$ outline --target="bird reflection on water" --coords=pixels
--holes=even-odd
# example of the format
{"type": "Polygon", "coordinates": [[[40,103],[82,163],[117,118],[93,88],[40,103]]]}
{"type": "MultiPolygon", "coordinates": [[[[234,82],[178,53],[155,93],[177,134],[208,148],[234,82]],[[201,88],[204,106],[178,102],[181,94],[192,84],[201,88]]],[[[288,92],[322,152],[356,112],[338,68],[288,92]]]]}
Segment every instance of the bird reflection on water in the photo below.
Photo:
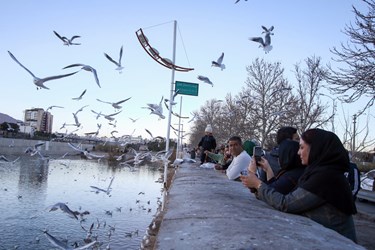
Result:
{"type": "MultiPolygon", "coordinates": [[[[8,240],[0,246],[5,249],[51,249],[52,245],[47,236],[43,237],[44,230],[57,239],[66,239],[69,248],[74,249],[73,244],[83,246],[96,240],[106,246],[110,243],[111,249],[120,249],[124,247],[128,249],[138,249],[148,226],[153,219],[153,215],[160,206],[158,202],[162,194],[160,192],[161,184],[154,181],[161,177],[161,171],[156,171],[157,167],[146,165],[137,166],[131,173],[127,168],[120,167],[110,167],[105,163],[87,160],[79,160],[66,158],[48,161],[24,156],[13,164],[0,164],[3,175],[0,175],[2,205],[0,209],[0,219],[4,225],[2,236],[8,240]],[[104,192],[96,194],[90,186],[104,187],[108,190],[108,185],[114,177],[117,179],[110,185],[111,197],[104,192]],[[78,220],[69,218],[69,211],[63,209],[66,205],[75,213],[70,216],[78,215],[78,220]],[[87,233],[83,228],[88,228],[94,224],[89,240],[87,233]],[[124,237],[125,233],[140,232],[130,237],[124,237]],[[58,208],[64,212],[49,212],[48,208],[54,210],[58,208]],[[106,215],[106,211],[112,211],[112,216],[106,215]],[[112,230],[108,225],[116,226],[116,230],[112,230]],[[15,232],[24,232],[22,236],[15,232]],[[141,191],[144,195],[138,196],[141,191]],[[134,200],[139,200],[138,204],[134,200]]],[[[15,157],[7,156],[12,159],[15,157]]]]}

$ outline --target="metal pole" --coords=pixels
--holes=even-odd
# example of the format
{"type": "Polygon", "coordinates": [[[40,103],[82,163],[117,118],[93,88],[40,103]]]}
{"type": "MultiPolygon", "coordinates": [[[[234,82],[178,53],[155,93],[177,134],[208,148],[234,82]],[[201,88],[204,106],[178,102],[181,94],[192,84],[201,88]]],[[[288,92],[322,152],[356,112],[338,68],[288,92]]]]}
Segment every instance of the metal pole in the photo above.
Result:
{"type": "Polygon", "coordinates": [[[353,129],[352,144],[352,157],[353,157],[355,153],[355,149],[356,145],[355,145],[356,129],[356,124],[357,114],[354,114],[353,117],[353,129]]]}
{"type": "MultiPolygon", "coordinates": [[[[170,131],[171,119],[172,105],[171,105],[174,93],[174,82],[175,70],[173,66],[172,68],[172,73],[171,80],[169,104],[168,124],[167,128],[166,145],[166,152],[170,151],[169,150],[170,131]]],[[[164,207],[166,202],[165,200],[167,192],[167,174],[168,164],[167,160],[164,164],[164,170],[163,187],[164,185],[163,197],[162,210],[164,210],[164,207]]],[[[177,22],[175,19],[174,24],[173,45],[173,56],[172,60],[174,66],[175,65],[176,49],[176,38],[177,22]]]]}
{"type": "Polygon", "coordinates": [[[180,129],[181,125],[181,120],[182,104],[182,94],[180,97],[180,110],[179,114],[180,118],[179,116],[178,130],[177,143],[176,158],[178,158],[181,144],[180,145],[181,127],[180,129]]]}

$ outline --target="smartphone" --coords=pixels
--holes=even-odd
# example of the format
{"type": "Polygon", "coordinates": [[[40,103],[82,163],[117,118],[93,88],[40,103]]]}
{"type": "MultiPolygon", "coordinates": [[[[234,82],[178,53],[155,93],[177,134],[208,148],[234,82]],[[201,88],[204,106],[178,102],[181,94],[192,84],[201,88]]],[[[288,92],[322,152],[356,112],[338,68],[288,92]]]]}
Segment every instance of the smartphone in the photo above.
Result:
{"type": "Polygon", "coordinates": [[[261,157],[264,156],[264,149],[263,151],[262,147],[258,146],[255,146],[254,148],[254,152],[253,150],[254,156],[257,164],[257,166],[260,160],[261,162],[261,157]]]}

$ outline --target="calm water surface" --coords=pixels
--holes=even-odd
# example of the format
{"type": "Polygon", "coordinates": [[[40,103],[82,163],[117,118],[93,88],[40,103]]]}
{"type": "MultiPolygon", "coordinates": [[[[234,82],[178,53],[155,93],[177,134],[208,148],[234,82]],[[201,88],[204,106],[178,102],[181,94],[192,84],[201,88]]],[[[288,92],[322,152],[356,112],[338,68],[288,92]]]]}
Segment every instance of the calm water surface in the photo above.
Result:
{"type": "MultiPolygon", "coordinates": [[[[42,232],[47,229],[50,234],[62,241],[67,240],[69,246],[75,242],[82,246],[88,233],[83,229],[89,229],[94,222],[93,235],[97,235],[98,241],[102,243],[101,249],[106,249],[109,243],[111,249],[138,249],[146,230],[158,208],[158,201],[162,196],[161,189],[163,184],[156,182],[161,176],[162,171],[157,170],[159,166],[141,165],[131,172],[129,168],[113,167],[105,163],[89,160],[65,159],[45,161],[35,158],[25,157],[12,164],[0,164],[0,220],[2,224],[0,231],[0,249],[55,249],[42,232]],[[48,207],[58,202],[66,203],[71,210],[80,212],[89,211],[88,215],[83,216],[84,222],[70,217],[59,209],[55,211],[49,211],[48,207]],[[112,178],[114,178],[109,195],[103,192],[95,192],[92,185],[106,190],[112,178]]],[[[9,156],[9,160],[16,158],[9,156]]]]}

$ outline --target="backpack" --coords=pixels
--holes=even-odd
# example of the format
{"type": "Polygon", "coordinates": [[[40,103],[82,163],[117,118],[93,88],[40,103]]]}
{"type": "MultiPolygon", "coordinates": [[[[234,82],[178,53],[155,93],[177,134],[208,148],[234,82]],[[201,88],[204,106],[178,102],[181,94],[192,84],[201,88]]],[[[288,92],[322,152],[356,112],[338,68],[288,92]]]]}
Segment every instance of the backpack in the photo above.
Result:
{"type": "Polygon", "coordinates": [[[356,163],[350,162],[350,165],[349,172],[345,173],[346,176],[349,182],[354,200],[355,200],[358,193],[361,187],[360,186],[360,172],[356,163]]]}

